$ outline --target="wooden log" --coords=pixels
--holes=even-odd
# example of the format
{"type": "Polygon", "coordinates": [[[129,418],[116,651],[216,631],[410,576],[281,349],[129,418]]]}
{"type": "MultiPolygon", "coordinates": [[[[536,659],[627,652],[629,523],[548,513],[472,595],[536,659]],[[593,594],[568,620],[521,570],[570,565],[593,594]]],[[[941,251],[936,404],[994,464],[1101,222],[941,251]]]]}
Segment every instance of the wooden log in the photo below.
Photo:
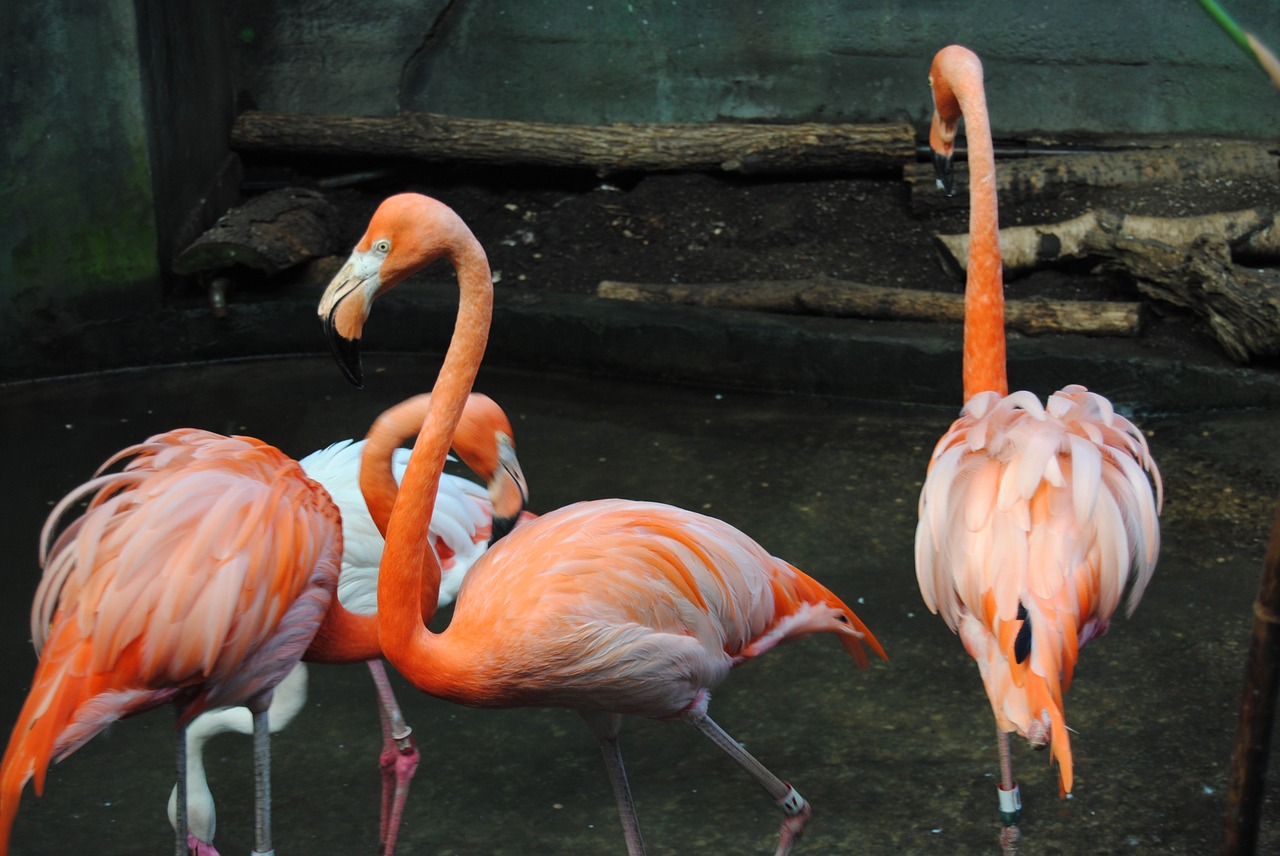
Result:
{"type": "MultiPolygon", "coordinates": [[[[1116,188],[1215,179],[1280,181],[1276,157],[1264,143],[1225,141],[1218,144],[1202,144],[1146,150],[1128,150],[1096,153],[1052,155],[1000,160],[997,171],[997,190],[1002,203],[1017,203],[1079,187],[1116,188]]],[[[918,215],[966,207],[968,203],[968,164],[957,162],[955,166],[955,195],[950,197],[937,189],[932,163],[910,163],[904,169],[904,178],[909,185],[912,211],[918,215]]]]}
{"type": "Polygon", "coordinates": [[[1278,503],[1253,609],[1253,616],[1245,668],[1245,677],[1234,747],[1230,764],[1226,806],[1226,829],[1221,856],[1250,856],[1255,853],[1263,807],[1271,740],[1280,692],[1280,503],[1278,503]]]}
{"type": "Polygon", "coordinates": [[[584,168],[601,172],[719,170],[743,174],[829,171],[859,173],[896,170],[915,157],[915,134],[911,124],[686,124],[625,124],[582,126],[456,117],[425,113],[406,113],[383,117],[368,117],[246,112],[237,117],[231,132],[231,147],[245,151],[414,158],[429,161],[584,168]]]}
{"type": "Polygon", "coordinates": [[[1280,355],[1280,270],[1250,268],[1232,264],[1230,247],[1222,236],[1206,235],[1197,238],[1188,248],[1174,247],[1155,240],[1095,232],[1086,237],[1086,251],[1104,258],[1103,268],[1121,272],[1132,278],[1143,293],[1156,299],[1189,309],[1205,318],[1212,333],[1232,358],[1242,364],[1257,356],[1280,355]]]}
{"type": "MultiPolygon", "coordinates": [[[[1086,237],[1092,232],[1154,240],[1173,246],[1188,247],[1201,235],[1217,235],[1227,241],[1236,257],[1242,260],[1263,261],[1280,259],[1280,215],[1254,208],[1199,216],[1169,218],[1122,214],[1102,209],[1092,211],[1062,222],[1000,229],[999,240],[1005,274],[1015,276],[1058,263],[1086,258],[1086,237]]],[[[947,270],[960,277],[967,270],[969,238],[968,232],[957,234],[934,234],[935,246],[947,270]]]]}
{"type": "Polygon", "coordinates": [[[302,262],[338,252],[338,211],[320,192],[301,188],[285,188],[266,193],[228,211],[206,232],[184,249],[173,262],[174,273],[187,275],[223,269],[241,265],[269,274],[276,274],[302,262]]]}
{"type": "MultiPolygon", "coordinates": [[[[963,295],[921,290],[884,287],[829,279],[696,284],[634,283],[603,280],[597,287],[598,297],[643,302],[827,316],[960,323],[963,319],[963,295]]],[[[1048,333],[1077,333],[1093,335],[1135,336],[1141,331],[1142,304],[1129,302],[1068,301],[1033,298],[1006,300],[1006,327],[1028,335],[1048,333]]]]}

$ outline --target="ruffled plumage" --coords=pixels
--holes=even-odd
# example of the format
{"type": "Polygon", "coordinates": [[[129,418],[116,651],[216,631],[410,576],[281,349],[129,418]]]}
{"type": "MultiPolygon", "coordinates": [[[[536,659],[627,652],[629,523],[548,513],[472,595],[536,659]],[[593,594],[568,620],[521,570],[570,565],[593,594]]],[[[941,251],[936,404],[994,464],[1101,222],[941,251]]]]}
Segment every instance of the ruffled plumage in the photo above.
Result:
{"type": "Polygon", "coordinates": [[[1062,704],[1082,645],[1104,632],[1126,589],[1131,613],[1153,575],[1160,542],[1158,515],[1163,499],[1161,478],[1142,433],[1104,398],[1074,384],[1052,395],[1045,405],[1025,390],[1002,397],[992,391],[975,395],[936,446],[920,498],[916,545],[917,576],[924,602],[958,632],[977,663],[1000,728],[1027,736],[1037,718],[1049,729],[1065,792],[1070,790],[1073,770],[1062,704]],[[1020,608],[1030,625],[1030,654],[1020,663],[1014,643],[1024,624],[1020,608]]]}
{"type": "Polygon", "coordinates": [[[282,680],[299,660],[319,626],[336,588],[343,539],[337,510],[325,492],[282,452],[249,437],[228,437],[192,428],[163,433],[115,455],[103,468],[128,460],[121,472],[98,476],[57,504],[42,532],[40,555],[45,571],[34,601],[31,630],[40,658],[28,697],[11,736],[0,773],[0,853],[4,853],[23,784],[34,775],[39,792],[50,759],[65,757],[115,720],[173,700],[182,704],[185,720],[212,706],[245,703],[282,680]],[[54,539],[53,533],[64,512],[86,498],[88,508],[54,539]]]}

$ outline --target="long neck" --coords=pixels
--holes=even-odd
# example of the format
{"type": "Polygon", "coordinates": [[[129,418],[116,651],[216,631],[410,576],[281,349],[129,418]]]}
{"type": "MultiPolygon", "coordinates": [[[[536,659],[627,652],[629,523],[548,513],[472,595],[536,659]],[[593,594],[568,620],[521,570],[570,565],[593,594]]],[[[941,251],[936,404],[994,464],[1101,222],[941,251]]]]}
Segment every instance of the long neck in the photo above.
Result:
{"type": "Polygon", "coordinates": [[[451,441],[483,357],[492,311],[492,286],[487,260],[473,237],[451,256],[458,273],[461,297],[454,333],[432,395],[427,415],[414,447],[388,527],[387,541],[379,571],[379,635],[385,657],[414,685],[430,693],[441,676],[433,661],[437,637],[424,626],[435,614],[441,575],[439,562],[428,541],[428,525],[433,513],[437,489],[451,441]]]}
{"type": "Polygon", "coordinates": [[[385,539],[399,488],[393,473],[393,455],[402,443],[419,433],[428,414],[431,394],[423,394],[411,398],[383,412],[375,421],[366,435],[359,472],[359,486],[370,515],[378,530],[385,539]]]}
{"type": "Polygon", "coordinates": [[[1006,357],[1002,265],[998,236],[997,194],[994,152],[987,108],[980,73],[975,81],[972,75],[952,83],[965,120],[968,150],[970,207],[970,238],[965,297],[963,374],[964,398],[966,402],[977,393],[993,389],[1001,395],[1007,394],[1006,357]]]}

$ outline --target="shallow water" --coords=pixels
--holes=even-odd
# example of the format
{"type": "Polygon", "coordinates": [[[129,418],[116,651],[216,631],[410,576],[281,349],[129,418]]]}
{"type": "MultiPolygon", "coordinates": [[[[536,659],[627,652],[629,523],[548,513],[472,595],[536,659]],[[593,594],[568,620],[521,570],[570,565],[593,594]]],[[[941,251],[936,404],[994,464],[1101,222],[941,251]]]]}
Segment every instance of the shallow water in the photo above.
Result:
{"type": "MultiPolygon", "coordinates": [[[[511,414],[535,512],[582,499],[614,496],[665,501],[720,517],[818,578],[849,602],[881,640],[893,661],[860,673],[831,638],[811,638],[772,651],[735,672],[717,691],[711,709],[718,722],[811,801],[815,814],[797,853],[996,853],[994,724],[977,672],[954,635],[922,606],[911,562],[916,500],[929,451],[955,410],[489,371],[477,383],[511,414]]],[[[1217,851],[1249,618],[1280,478],[1273,411],[1143,417],[1165,478],[1164,547],[1155,579],[1137,613],[1084,652],[1066,707],[1076,762],[1076,793],[1062,802],[1048,757],[1015,742],[1014,765],[1022,787],[1024,854],[1202,854],[1217,851]]],[[[0,547],[11,563],[0,631],[0,719],[6,730],[16,717],[34,666],[27,629],[39,529],[51,505],[116,450],[156,432],[185,425],[262,437],[297,457],[340,438],[360,436],[379,410],[426,387],[437,365],[429,359],[370,354],[366,390],[349,388],[326,357],[178,367],[6,387],[0,437],[10,451],[7,512],[0,520],[0,547]]],[[[422,752],[398,852],[426,854],[625,853],[611,792],[593,740],[574,713],[551,710],[474,711],[427,698],[395,679],[422,752]]],[[[279,854],[377,852],[380,735],[372,687],[364,667],[311,666],[309,706],[273,742],[275,842],[279,854]]],[[[160,709],[117,725],[51,771],[43,799],[27,790],[11,840],[14,854],[172,852],[164,806],[173,780],[173,715],[160,709]]],[[[747,776],[690,727],[632,719],[623,730],[623,746],[650,854],[773,853],[779,814],[747,776]]],[[[249,739],[229,734],[212,741],[206,755],[220,814],[216,842],[226,855],[247,851],[253,838],[249,739]]],[[[1261,852],[1280,852],[1280,758],[1273,757],[1261,852]]]]}

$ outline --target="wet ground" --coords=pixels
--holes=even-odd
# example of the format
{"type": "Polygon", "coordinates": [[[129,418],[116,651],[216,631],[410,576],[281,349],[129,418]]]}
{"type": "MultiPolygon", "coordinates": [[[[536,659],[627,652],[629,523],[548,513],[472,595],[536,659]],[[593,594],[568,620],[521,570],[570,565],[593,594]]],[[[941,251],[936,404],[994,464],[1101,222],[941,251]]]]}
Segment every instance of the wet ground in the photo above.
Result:
{"type": "MultiPolygon", "coordinates": [[[[582,499],[612,496],[665,501],[721,517],[818,578],[846,599],[879,637],[893,660],[860,673],[830,638],[813,638],[777,649],[732,674],[715,695],[711,710],[722,725],[812,801],[815,815],[798,853],[971,854],[997,851],[994,724],[977,673],[955,636],[921,605],[911,562],[916,500],[929,451],[956,409],[488,371],[476,386],[502,402],[513,420],[535,512],[582,499]]],[[[1164,547],[1156,576],[1137,612],[1084,652],[1067,705],[1076,762],[1076,793],[1061,802],[1048,756],[1015,744],[1014,764],[1023,789],[1025,854],[1203,854],[1217,851],[1250,610],[1280,483],[1275,411],[1139,414],[1165,477],[1164,547]]],[[[427,386],[437,366],[431,359],[370,354],[366,390],[349,388],[326,356],[189,366],[6,386],[0,438],[9,450],[7,514],[0,518],[0,548],[10,561],[0,634],[0,724],[13,723],[34,666],[27,628],[39,528],[51,505],[119,447],[182,424],[260,436],[295,456],[363,431],[379,410],[427,386]]],[[[410,797],[401,854],[616,854],[625,851],[614,805],[594,741],[574,714],[555,710],[473,711],[429,699],[397,682],[424,757],[410,797]]],[[[309,705],[273,743],[276,848],[280,854],[377,852],[379,739],[373,691],[364,667],[313,667],[309,705]]],[[[119,724],[52,770],[43,799],[27,790],[12,838],[12,854],[167,852],[173,846],[164,807],[172,781],[172,714],[162,709],[119,724]]],[[[689,727],[631,720],[622,739],[650,854],[770,853],[779,815],[742,772],[689,727]]],[[[225,735],[206,753],[219,808],[218,846],[229,855],[251,847],[252,795],[248,739],[225,735]]],[[[1280,851],[1280,757],[1273,757],[1261,852],[1280,851]]]]}

